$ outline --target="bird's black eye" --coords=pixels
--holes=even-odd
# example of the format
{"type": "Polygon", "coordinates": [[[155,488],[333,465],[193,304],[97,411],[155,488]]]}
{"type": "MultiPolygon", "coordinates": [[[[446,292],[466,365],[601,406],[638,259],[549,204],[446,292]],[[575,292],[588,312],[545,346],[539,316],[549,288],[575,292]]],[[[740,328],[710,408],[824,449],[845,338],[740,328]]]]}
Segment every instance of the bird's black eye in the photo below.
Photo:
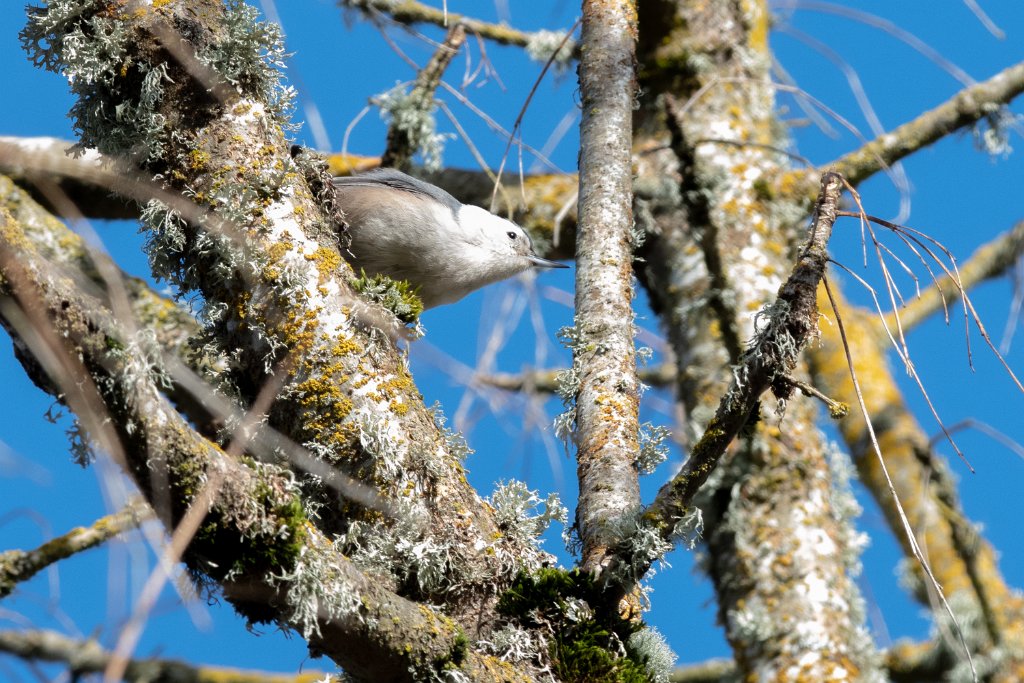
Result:
{"type": "Polygon", "coordinates": [[[517,235],[514,231],[508,231],[506,234],[510,240],[516,241],[517,235]]]}

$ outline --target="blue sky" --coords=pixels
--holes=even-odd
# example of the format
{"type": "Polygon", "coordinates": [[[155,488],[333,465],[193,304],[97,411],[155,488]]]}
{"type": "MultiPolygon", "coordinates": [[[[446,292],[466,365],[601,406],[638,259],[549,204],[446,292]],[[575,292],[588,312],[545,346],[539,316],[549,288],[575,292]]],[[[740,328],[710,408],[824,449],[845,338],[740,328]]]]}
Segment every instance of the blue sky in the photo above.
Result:
{"type": "MultiPolygon", "coordinates": [[[[486,495],[497,479],[520,478],[542,491],[558,490],[570,506],[574,499],[574,463],[551,437],[550,418],[560,410],[557,401],[534,405],[517,396],[492,393],[467,398],[463,375],[478,364],[501,372],[566,364],[568,357],[556,342],[555,331],[571,322],[572,271],[555,271],[532,280],[493,287],[452,306],[429,311],[423,318],[428,334],[410,352],[414,375],[428,403],[439,401],[450,419],[460,418],[475,453],[468,462],[473,483],[486,495]]],[[[103,463],[85,471],[73,465],[67,452],[66,420],[44,420],[52,401],[28,382],[5,341],[0,346],[0,411],[0,549],[30,547],[104,513],[115,477],[103,463]]],[[[870,130],[840,69],[799,40],[799,30],[826,43],[856,70],[883,125],[889,129],[944,101],[962,87],[954,77],[888,32],[824,10],[831,6],[802,3],[798,9],[778,8],[782,28],[771,36],[776,56],[796,82],[871,137],[870,130]]],[[[295,119],[311,122],[318,111],[323,133],[306,124],[299,133],[300,143],[340,150],[347,129],[373,96],[415,76],[372,27],[346,22],[333,1],[305,0],[278,5],[291,52],[289,76],[302,95],[295,119]]],[[[961,258],[1021,218],[1020,189],[1024,166],[1019,154],[995,158],[977,149],[970,132],[954,135],[905,162],[913,199],[909,224],[938,238],[961,258]]],[[[18,594],[0,604],[0,629],[32,624],[112,642],[152,564],[152,551],[115,544],[73,559],[22,587],[18,594]]],[[[968,368],[961,325],[932,320],[910,336],[918,369],[947,425],[973,416],[1024,442],[1024,427],[1019,419],[1024,400],[975,335],[974,373],[968,368]]],[[[149,623],[137,652],[282,671],[327,666],[306,660],[302,640],[270,632],[255,638],[225,605],[197,603],[186,611],[168,590],[149,623]]],[[[960,2],[859,2],[855,5],[911,32],[974,79],[981,80],[1024,58],[1024,15],[1013,1],[980,3],[1008,37],[998,41],[960,2]]],[[[963,432],[957,439],[977,473],[953,460],[966,510],[1002,552],[1002,568],[1011,585],[1024,585],[1024,550],[1019,541],[1017,500],[1024,476],[1024,461],[978,432],[963,432]]],[[[22,3],[0,3],[0,63],[4,63],[6,106],[0,110],[0,135],[71,137],[66,84],[60,77],[31,68],[15,36],[23,21],[22,3]]],[[[651,622],[663,629],[683,663],[729,654],[716,619],[710,584],[693,570],[692,554],[679,550],[653,579],[651,622]]],[[[880,643],[927,634],[927,622],[899,588],[893,565],[900,558],[879,513],[863,497],[866,509],[859,525],[872,537],[861,585],[872,607],[871,624],[880,643]]],[[[558,169],[575,171],[577,135],[575,77],[573,71],[547,76],[523,120],[522,137],[533,147],[544,148],[554,130],[569,116],[568,132],[547,154],[558,169]]],[[[469,84],[464,94],[501,125],[510,129],[541,68],[514,49],[487,44],[486,54],[498,74],[469,84]]],[[[569,28],[579,7],[564,1],[448,2],[449,9],[492,20],[502,16],[521,29],[569,28]]],[[[859,145],[857,137],[838,125],[835,139],[808,125],[791,130],[800,153],[817,163],[826,162],[859,145]]],[[[134,224],[127,223],[93,225],[121,266],[133,274],[147,274],[134,224]]],[[[1003,331],[1012,290],[1006,278],[977,289],[973,299],[997,343],[1003,331]]],[[[462,104],[442,96],[489,164],[497,166],[506,143],[462,104]]],[[[372,110],[349,132],[348,149],[374,155],[383,149],[385,125],[372,110]]],[[[867,210],[884,218],[897,215],[900,194],[881,176],[861,186],[867,210]]],[[[857,227],[851,221],[838,228],[832,254],[850,267],[860,267],[857,227]]],[[[644,418],[659,424],[671,423],[669,397],[650,391],[645,398],[644,418]]],[[[421,39],[391,29],[396,44],[421,65],[432,51],[421,39]]],[[[448,142],[444,163],[456,167],[476,166],[466,145],[457,138],[448,142]]],[[[646,501],[683,457],[675,451],[669,463],[643,482],[646,501]]],[[[906,393],[928,431],[937,429],[909,380],[906,393]]],[[[780,97],[783,120],[796,122],[804,116],[789,97],[780,97]]],[[[1024,339],[1016,340],[1007,359],[1024,374],[1024,339]]],[[[460,55],[448,80],[458,86],[466,64],[460,55]]],[[[656,335],[656,321],[642,310],[640,323],[656,335]]],[[[0,672],[25,673],[0,656],[0,672]]],[[[568,561],[554,533],[547,546],[568,561]]],[[[453,128],[441,114],[439,127],[449,133],[453,128]]],[[[471,40],[474,66],[482,54],[471,40]]],[[[1010,144],[1021,147],[1021,137],[1014,132],[1010,144]]],[[[851,298],[866,298],[848,286],[851,298]]],[[[439,31],[422,29],[436,40],[439,31]]]]}

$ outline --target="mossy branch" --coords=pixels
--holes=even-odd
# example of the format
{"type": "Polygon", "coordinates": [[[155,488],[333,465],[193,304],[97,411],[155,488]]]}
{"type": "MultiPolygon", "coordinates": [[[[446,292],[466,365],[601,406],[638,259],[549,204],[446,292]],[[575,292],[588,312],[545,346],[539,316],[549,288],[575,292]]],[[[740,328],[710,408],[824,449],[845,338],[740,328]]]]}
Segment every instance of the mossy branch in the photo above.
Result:
{"type": "Polygon", "coordinates": [[[185,555],[193,571],[221,581],[226,595],[238,610],[254,621],[274,621],[301,631],[315,648],[350,670],[373,677],[419,675],[447,667],[465,667],[478,680],[492,680],[484,674],[494,666],[488,658],[467,652],[465,632],[453,621],[391,592],[379,581],[368,579],[309,522],[298,503],[300,492],[294,478],[282,469],[249,461],[240,462],[194,432],[161,395],[149,361],[101,302],[83,293],[63,269],[42,257],[9,212],[0,208],[0,322],[11,335],[30,376],[43,389],[65,400],[95,438],[104,437],[103,445],[131,473],[168,528],[175,528],[209,479],[220,482],[209,503],[204,524],[185,555]],[[87,400],[93,405],[93,412],[82,409],[87,400]]]}

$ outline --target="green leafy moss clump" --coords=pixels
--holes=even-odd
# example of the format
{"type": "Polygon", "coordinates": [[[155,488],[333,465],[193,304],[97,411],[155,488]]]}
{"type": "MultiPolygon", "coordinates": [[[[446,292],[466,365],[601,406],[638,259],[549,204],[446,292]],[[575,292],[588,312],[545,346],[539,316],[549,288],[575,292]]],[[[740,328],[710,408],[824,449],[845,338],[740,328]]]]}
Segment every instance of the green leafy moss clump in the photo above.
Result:
{"type": "Polygon", "coordinates": [[[602,607],[601,592],[590,575],[580,571],[545,568],[531,575],[521,573],[500,599],[497,608],[499,613],[526,628],[545,630],[544,640],[548,643],[552,669],[557,679],[566,682],[591,683],[607,682],[624,683],[650,683],[660,680],[660,676],[648,669],[646,658],[633,650],[631,636],[645,629],[641,622],[623,618],[613,610],[602,607]]]}
{"type": "Polygon", "coordinates": [[[368,275],[362,270],[360,277],[352,279],[350,283],[354,290],[368,299],[381,305],[395,314],[400,321],[407,324],[415,324],[424,309],[423,303],[418,294],[418,288],[403,280],[394,280],[384,275],[368,275]]]}

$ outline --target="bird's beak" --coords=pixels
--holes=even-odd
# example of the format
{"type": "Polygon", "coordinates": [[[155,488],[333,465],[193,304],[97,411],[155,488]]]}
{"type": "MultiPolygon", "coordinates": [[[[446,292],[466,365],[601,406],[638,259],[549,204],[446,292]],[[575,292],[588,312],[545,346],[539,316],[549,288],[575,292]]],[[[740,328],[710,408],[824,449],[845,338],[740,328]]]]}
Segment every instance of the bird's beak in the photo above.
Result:
{"type": "Polygon", "coordinates": [[[531,263],[533,265],[537,267],[548,268],[567,268],[570,266],[559,262],[546,259],[537,256],[533,254],[531,254],[526,257],[531,263]]]}

